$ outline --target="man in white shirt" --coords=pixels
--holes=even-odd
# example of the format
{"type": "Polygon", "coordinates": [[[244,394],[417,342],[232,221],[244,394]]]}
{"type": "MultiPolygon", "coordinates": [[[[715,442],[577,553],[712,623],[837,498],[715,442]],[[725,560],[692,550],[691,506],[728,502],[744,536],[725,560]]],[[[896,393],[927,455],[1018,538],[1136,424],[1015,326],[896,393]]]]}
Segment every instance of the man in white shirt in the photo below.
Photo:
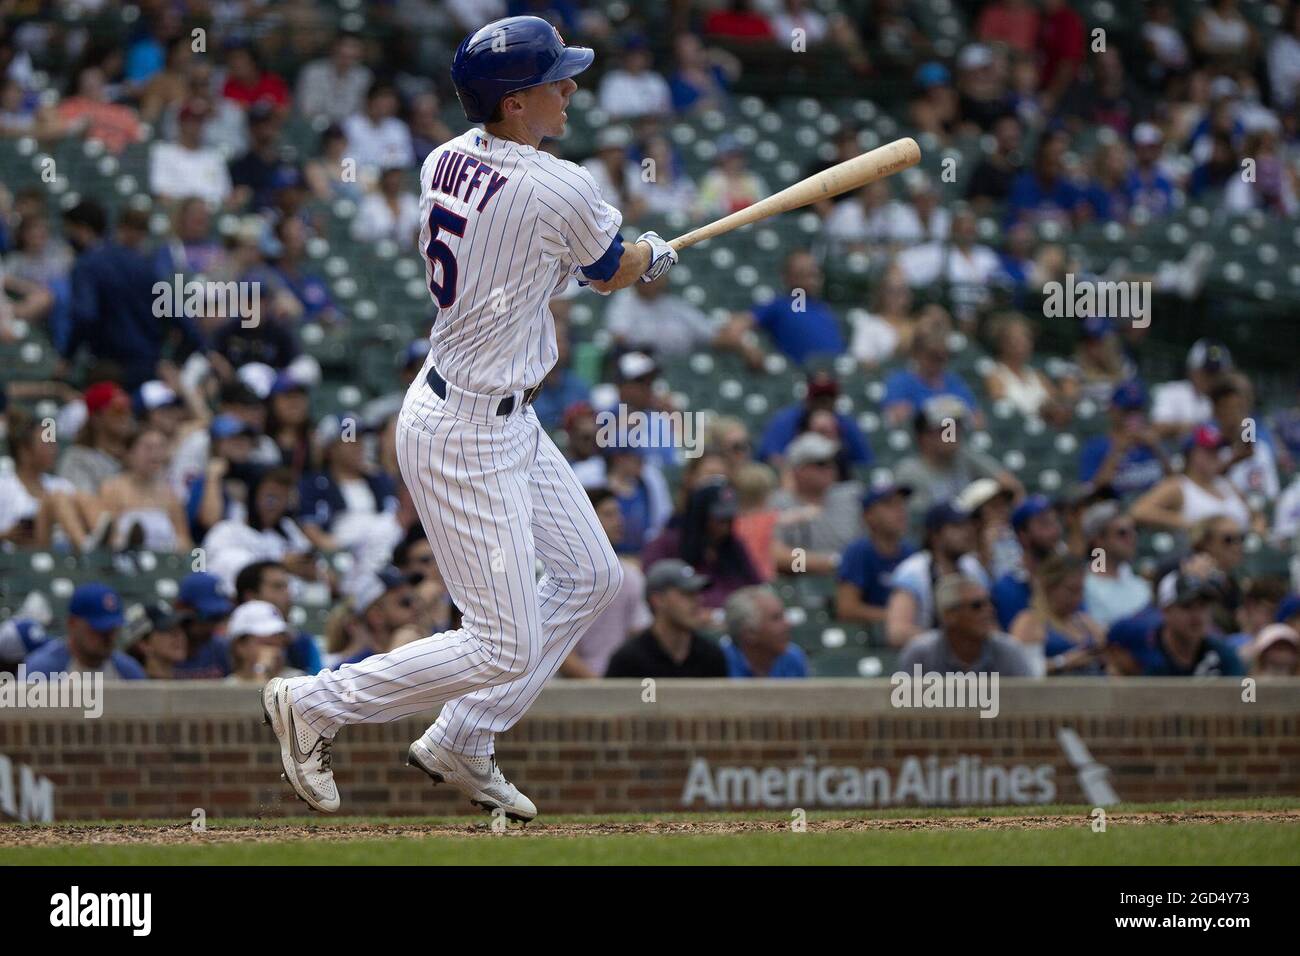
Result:
{"type": "Polygon", "coordinates": [[[666,80],[651,68],[651,54],[643,37],[633,36],[626,42],[621,67],[608,72],[602,81],[599,90],[599,106],[614,119],[667,115],[671,110],[671,92],[666,80]]]}
{"type": "Polygon", "coordinates": [[[232,187],[226,162],[218,151],[202,145],[205,124],[210,113],[210,104],[204,99],[192,99],[181,108],[178,119],[178,134],[176,143],[154,142],[150,154],[150,190],[153,195],[169,202],[192,197],[202,198],[213,209],[220,207],[230,195],[232,187]]]}
{"type": "Polygon", "coordinates": [[[381,170],[392,166],[409,164],[413,153],[410,132],[405,122],[397,117],[399,102],[396,90],[392,85],[384,82],[375,82],[368,91],[364,110],[349,117],[342,124],[348,143],[348,156],[356,160],[358,167],[372,177],[377,176],[381,170]]]}
{"type": "Polygon", "coordinates": [[[950,241],[937,239],[903,250],[898,257],[898,263],[909,285],[916,289],[943,283],[950,287],[955,311],[976,310],[988,301],[990,281],[1000,268],[1002,262],[992,249],[975,241],[977,236],[977,221],[973,212],[963,205],[958,208],[952,219],[950,241]]]}
{"type": "Polygon", "coordinates": [[[1213,408],[1208,395],[1225,374],[1233,369],[1232,357],[1226,346],[1212,340],[1203,338],[1194,343],[1188,354],[1186,365],[1188,379],[1165,383],[1154,387],[1151,419],[1161,437],[1178,438],[1213,417],[1213,408]]]}
{"type": "Polygon", "coordinates": [[[323,116],[334,122],[341,122],[361,108],[365,94],[372,81],[371,71],[360,62],[363,51],[361,40],[356,35],[341,33],[336,38],[328,58],[319,59],[306,64],[299,75],[294,107],[311,120],[323,116]]]}
{"type": "Polygon", "coordinates": [[[613,294],[605,315],[606,326],[616,345],[652,352],[659,356],[683,356],[708,347],[732,349],[741,353],[754,365],[762,361],[762,348],[744,335],[743,324],[734,318],[711,317],[679,296],[670,294],[668,279],[663,278],[651,283],[641,283],[613,294]]]}

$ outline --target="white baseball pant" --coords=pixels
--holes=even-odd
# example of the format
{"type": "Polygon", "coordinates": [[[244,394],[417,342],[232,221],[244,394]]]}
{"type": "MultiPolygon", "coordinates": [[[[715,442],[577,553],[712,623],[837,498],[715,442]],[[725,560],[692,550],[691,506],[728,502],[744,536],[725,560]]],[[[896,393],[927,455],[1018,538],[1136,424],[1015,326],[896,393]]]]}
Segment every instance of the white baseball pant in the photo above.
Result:
{"type": "Polygon", "coordinates": [[[463,613],[462,626],[337,669],[290,682],[296,712],[315,733],[330,736],[349,723],[391,721],[443,705],[437,720],[424,734],[425,741],[470,756],[492,755],[494,735],[511,727],[523,715],[596,616],[616,597],[623,570],[579,481],[529,406],[500,417],[494,413],[500,398],[476,395],[448,386],[445,401],[430,390],[421,373],[409,389],[395,430],[399,464],[450,594],[463,613]],[[545,574],[536,579],[536,559],[541,559],[545,574]]]}

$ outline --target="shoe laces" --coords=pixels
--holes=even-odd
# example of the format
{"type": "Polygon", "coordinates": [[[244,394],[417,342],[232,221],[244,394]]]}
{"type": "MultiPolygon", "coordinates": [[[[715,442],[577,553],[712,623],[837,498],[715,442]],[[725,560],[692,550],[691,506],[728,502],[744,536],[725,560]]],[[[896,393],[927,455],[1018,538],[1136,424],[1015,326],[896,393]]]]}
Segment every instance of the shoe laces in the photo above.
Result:
{"type": "Polygon", "coordinates": [[[321,737],[318,742],[318,765],[320,772],[332,772],[332,739],[321,737]]]}

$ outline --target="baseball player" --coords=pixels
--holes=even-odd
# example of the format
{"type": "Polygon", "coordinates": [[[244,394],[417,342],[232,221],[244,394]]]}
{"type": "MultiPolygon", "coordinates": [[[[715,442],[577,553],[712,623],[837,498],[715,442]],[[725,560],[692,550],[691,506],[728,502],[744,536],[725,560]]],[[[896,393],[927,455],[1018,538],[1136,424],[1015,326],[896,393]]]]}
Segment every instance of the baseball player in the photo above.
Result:
{"type": "Polygon", "coordinates": [[[406,394],[397,425],[398,462],[451,595],[463,612],[463,626],[314,677],[271,680],[261,694],[266,718],[279,740],[285,776],[298,795],[317,811],[336,811],[340,802],[331,767],[331,745],[337,730],[350,723],[390,721],[442,706],[436,722],[409,748],[407,763],[465,792],[476,806],[525,822],[536,815],[536,805],[505,778],[494,760],[494,737],[517,723],[587,628],[619,591],[623,571],[586,494],[529,405],[558,356],[549,300],[573,278],[602,294],[663,275],[678,259],[675,251],[653,231],[626,245],[619,232],[621,213],[606,203],[588,172],[538,149],[544,138],[563,135],[575,76],[592,65],[593,50],[568,46],[546,20],[524,16],[497,20],[466,37],[454,56],[452,75],[464,112],[475,127],[432,151],[421,168],[421,251],[436,312],[428,357],[406,394]]]}

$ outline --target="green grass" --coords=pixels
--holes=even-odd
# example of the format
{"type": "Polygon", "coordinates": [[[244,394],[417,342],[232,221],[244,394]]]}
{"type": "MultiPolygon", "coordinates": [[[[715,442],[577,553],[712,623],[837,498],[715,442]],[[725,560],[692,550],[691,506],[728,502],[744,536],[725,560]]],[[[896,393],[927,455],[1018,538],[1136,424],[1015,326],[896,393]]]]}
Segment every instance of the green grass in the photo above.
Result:
{"type": "MultiPolygon", "coordinates": [[[[330,829],[358,824],[483,826],[480,832],[363,840],[312,839],[310,834],[269,842],[188,843],[172,845],[125,845],[0,847],[0,865],[511,865],[654,865],[699,864],[730,865],[809,864],[1200,865],[1294,864],[1300,860],[1300,824],[1249,821],[1213,823],[1141,824],[1110,823],[1106,833],[1095,833],[1087,826],[1090,807],[1056,806],[1024,808],[894,809],[855,814],[833,811],[808,813],[808,832],[751,831],[722,834],[621,833],[568,835],[520,832],[513,824],[507,833],[493,834],[476,817],[404,818],[319,818],[210,820],[209,828],[252,827],[271,833],[288,825],[330,829]],[[818,824],[834,820],[1043,815],[1077,816],[1078,825],[1048,829],[903,829],[818,832],[818,824]]],[[[763,820],[787,822],[785,814],[757,812],[546,817],[547,824],[763,820]]],[[[1300,808],[1300,798],[1279,798],[1118,806],[1109,812],[1278,811],[1300,808]]],[[[189,821],[159,820],[119,822],[182,828],[189,821]]],[[[56,824],[52,827],[113,825],[105,823],[56,824]]]]}

